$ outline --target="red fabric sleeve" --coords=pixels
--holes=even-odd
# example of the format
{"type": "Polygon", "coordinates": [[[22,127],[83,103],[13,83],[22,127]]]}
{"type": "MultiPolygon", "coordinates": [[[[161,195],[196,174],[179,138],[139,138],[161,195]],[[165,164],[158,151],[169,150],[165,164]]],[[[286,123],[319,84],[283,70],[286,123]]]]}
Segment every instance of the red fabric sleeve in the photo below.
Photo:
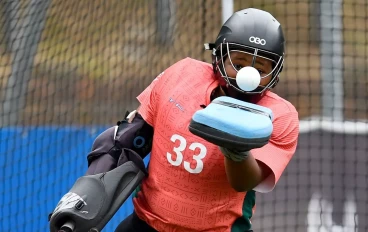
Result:
{"type": "Polygon", "coordinates": [[[154,79],[151,83],[137,98],[140,103],[140,106],[138,110],[139,113],[145,121],[153,127],[154,127],[154,121],[156,113],[156,105],[158,100],[157,89],[156,91],[156,86],[159,82],[160,76],[164,74],[162,72],[158,77],[154,79]]]}
{"type": "Polygon", "coordinates": [[[295,110],[287,113],[280,116],[273,121],[273,125],[274,129],[268,144],[261,148],[255,149],[251,151],[256,160],[263,162],[266,165],[272,170],[272,174],[265,179],[264,181],[254,188],[254,190],[263,193],[272,191],[286,167],[294,154],[297,146],[297,142],[299,133],[299,125],[298,114],[295,110]]]}

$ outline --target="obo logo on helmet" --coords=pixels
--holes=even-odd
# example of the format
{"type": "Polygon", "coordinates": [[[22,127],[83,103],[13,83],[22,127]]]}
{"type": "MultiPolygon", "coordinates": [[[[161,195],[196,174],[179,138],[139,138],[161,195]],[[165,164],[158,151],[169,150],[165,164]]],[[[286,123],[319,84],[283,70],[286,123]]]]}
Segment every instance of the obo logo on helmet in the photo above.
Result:
{"type": "Polygon", "coordinates": [[[251,36],[249,39],[250,42],[252,43],[264,45],[266,44],[266,41],[263,39],[261,39],[257,37],[251,36]]]}

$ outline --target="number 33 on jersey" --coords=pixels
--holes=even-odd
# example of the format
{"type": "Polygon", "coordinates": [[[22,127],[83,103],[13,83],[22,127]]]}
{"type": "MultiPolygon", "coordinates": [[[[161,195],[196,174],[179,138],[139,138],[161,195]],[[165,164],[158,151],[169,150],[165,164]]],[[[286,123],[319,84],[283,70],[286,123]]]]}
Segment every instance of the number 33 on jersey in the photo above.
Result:
{"type": "Polygon", "coordinates": [[[187,142],[185,138],[177,134],[173,134],[170,140],[174,143],[179,145],[178,146],[174,147],[172,152],[167,152],[166,156],[169,163],[174,166],[179,166],[177,167],[183,166],[185,170],[189,172],[190,173],[196,174],[202,172],[204,164],[203,163],[202,159],[206,156],[207,152],[207,148],[202,144],[198,142],[190,143],[192,144],[187,144],[187,142]],[[193,151],[192,160],[188,161],[187,160],[183,160],[183,152],[187,149],[193,151]],[[193,169],[191,166],[192,161],[195,161],[196,163],[195,167],[193,169]],[[179,141],[179,143],[176,142],[179,141]]]}

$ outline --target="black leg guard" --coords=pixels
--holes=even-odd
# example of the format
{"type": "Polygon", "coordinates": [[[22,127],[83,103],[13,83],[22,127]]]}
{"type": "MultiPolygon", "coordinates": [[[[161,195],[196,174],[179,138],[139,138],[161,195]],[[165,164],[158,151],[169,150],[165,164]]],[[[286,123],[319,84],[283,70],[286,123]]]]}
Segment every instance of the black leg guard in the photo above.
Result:
{"type": "Polygon", "coordinates": [[[124,149],[119,162],[121,165],[110,171],[98,174],[84,176],[79,178],[71,189],[60,201],[56,207],[50,218],[50,232],[66,231],[81,232],[100,232],[143,179],[147,173],[143,161],[139,155],[132,150],[124,149]],[[63,228],[70,228],[66,229],[60,230],[63,228]]]}

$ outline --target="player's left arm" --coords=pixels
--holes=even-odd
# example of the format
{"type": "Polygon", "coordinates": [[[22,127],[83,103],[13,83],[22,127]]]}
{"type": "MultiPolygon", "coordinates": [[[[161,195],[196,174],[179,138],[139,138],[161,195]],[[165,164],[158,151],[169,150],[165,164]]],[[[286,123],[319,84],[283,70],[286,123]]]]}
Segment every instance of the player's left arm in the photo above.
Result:
{"type": "Polygon", "coordinates": [[[248,156],[243,160],[239,162],[234,161],[228,158],[225,158],[225,166],[228,179],[231,185],[235,190],[240,192],[247,191],[254,189],[260,192],[268,192],[273,189],[296,150],[297,142],[299,131],[299,123],[297,111],[290,111],[276,118],[273,122],[274,129],[268,144],[262,147],[248,151],[248,156]]]}
{"type": "Polygon", "coordinates": [[[251,190],[264,180],[268,176],[270,175],[272,171],[268,166],[263,163],[256,160],[250,151],[248,151],[249,154],[245,160],[238,162],[232,160],[228,158],[224,158],[225,167],[228,180],[231,185],[235,190],[239,192],[243,192],[251,190]]]}

